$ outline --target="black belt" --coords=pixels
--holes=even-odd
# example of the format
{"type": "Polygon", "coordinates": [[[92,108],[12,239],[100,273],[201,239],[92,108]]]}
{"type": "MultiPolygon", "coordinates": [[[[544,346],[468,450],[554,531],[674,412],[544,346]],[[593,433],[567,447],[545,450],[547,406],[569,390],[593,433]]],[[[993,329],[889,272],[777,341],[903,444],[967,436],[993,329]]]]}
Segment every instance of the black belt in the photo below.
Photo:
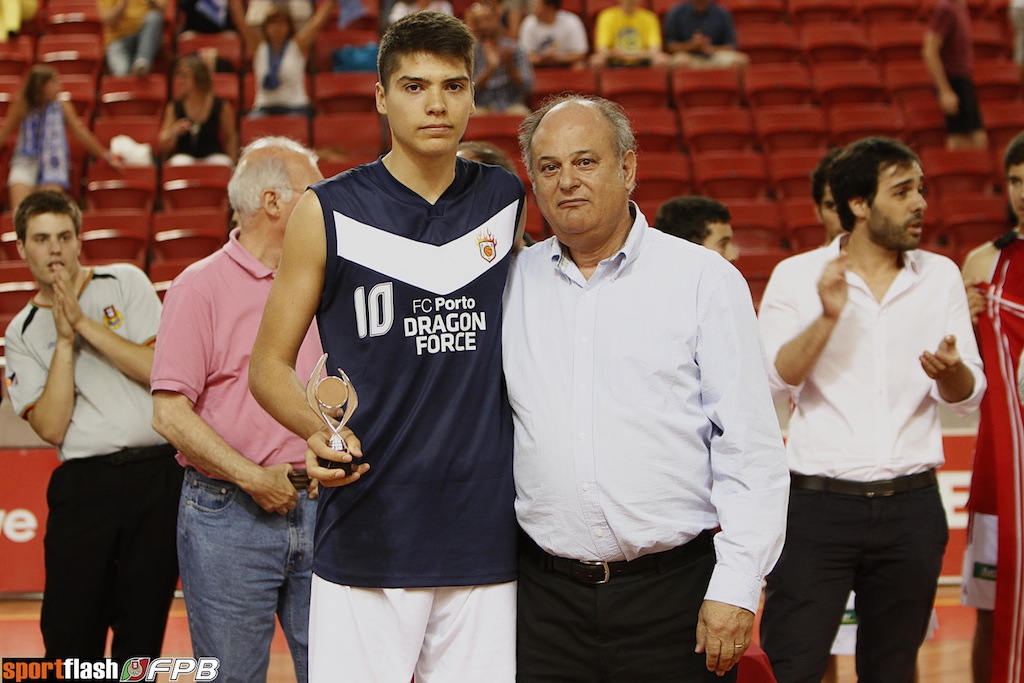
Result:
{"type": "Polygon", "coordinates": [[[885,497],[938,485],[935,468],[924,472],[881,481],[862,482],[800,474],[791,472],[791,488],[836,494],[856,496],[871,498],[876,497],[885,497]]]}
{"type": "Polygon", "coordinates": [[[303,470],[293,470],[287,474],[289,480],[297,491],[305,491],[310,485],[313,479],[303,470]]]}
{"type": "Polygon", "coordinates": [[[562,573],[582,583],[596,585],[607,583],[613,578],[646,572],[653,573],[662,571],[669,566],[687,562],[713,550],[713,531],[706,530],[687,543],[666,551],[645,555],[630,561],[584,561],[552,556],[528,539],[524,539],[542,559],[545,570],[562,573]]]}
{"type": "Polygon", "coordinates": [[[172,457],[177,453],[177,448],[167,443],[153,446],[123,449],[119,451],[107,454],[67,460],[64,464],[86,462],[105,462],[118,466],[126,464],[172,457]]]}

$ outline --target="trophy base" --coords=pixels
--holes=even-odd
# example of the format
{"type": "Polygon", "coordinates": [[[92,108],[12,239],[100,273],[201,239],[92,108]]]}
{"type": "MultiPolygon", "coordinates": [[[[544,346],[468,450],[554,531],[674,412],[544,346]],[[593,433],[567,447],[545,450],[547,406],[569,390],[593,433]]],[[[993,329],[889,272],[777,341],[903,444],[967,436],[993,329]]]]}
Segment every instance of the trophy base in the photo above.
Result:
{"type": "Polygon", "coordinates": [[[329,470],[338,469],[343,470],[348,477],[352,474],[357,464],[355,461],[346,462],[342,462],[318,458],[318,464],[322,467],[329,470]]]}

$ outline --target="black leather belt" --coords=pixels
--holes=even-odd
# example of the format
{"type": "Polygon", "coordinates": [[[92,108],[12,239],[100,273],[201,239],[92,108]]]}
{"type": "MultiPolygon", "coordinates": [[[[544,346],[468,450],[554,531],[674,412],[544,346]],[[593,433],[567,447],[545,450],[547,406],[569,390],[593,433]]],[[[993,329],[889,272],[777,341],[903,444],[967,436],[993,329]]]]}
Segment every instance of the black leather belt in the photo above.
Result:
{"type": "Polygon", "coordinates": [[[301,492],[307,489],[312,482],[312,478],[303,470],[293,470],[287,474],[289,480],[296,490],[301,492]]]}
{"type": "Polygon", "coordinates": [[[713,551],[713,531],[706,530],[687,543],[666,551],[645,555],[630,561],[584,561],[552,556],[528,539],[524,539],[542,559],[545,570],[561,573],[585,584],[596,585],[604,584],[617,577],[647,572],[654,573],[676,564],[681,564],[713,551]]]}
{"type": "Polygon", "coordinates": [[[937,476],[935,468],[923,472],[887,480],[862,482],[800,474],[791,472],[791,488],[835,494],[857,496],[870,498],[877,497],[885,497],[930,487],[937,486],[937,476]]]}
{"type": "Polygon", "coordinates": [[[113,465],[120,465],[172,457],[177,453],[177,448],[167,443],[158,445],[146,447],[128,448],[112,453],[84,458],[77,458],[69,460],[65,463],[107,462],[113,465]]]}

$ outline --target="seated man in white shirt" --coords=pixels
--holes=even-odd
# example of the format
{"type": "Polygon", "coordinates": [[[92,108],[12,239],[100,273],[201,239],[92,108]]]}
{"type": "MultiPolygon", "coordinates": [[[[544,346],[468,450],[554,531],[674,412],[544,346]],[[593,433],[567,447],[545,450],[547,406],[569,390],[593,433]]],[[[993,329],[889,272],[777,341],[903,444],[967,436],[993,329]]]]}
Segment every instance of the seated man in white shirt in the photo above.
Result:
{"type": "Polygon", "coordinates": [[[520,683],[618,681],[730,681],[750,639],[763,578],[781,550],[788,481],[779,429],[748,287],[739,272],[705,248],[651,229],[630,196],[636,177],[636,140],[622,108],[608,101],[571,94],[553,101],[523,121],[521,141],[539,207],[556,236],[519,253],[506,286],[502,361],[514,417],[516,514],[525,535],[520,545],[517,679],[520,683]]]}
{"type": "Polygon", "coordinates": [[[786,259],[775,268],[761,301],[760,320],[775,396],[793,403],[787,447],[792,480],[786,546],[768,581],[761,642],[779,681],[821,681],[850,590],[856,590],[858,676],[863,680],[912,681],[918,651],[928,629],[948,531],[935,473],[944,461],[937,405],[945,404],[960,416],[977,410],[986,384],[958,266],[945,257],[918,250],[924,225],[924,177],[918,157],[901,142],[885,138],[868,138],[851,144],[832,162],[829,183],[845,235],[824,247],[786,259]]]}
{"type": "Polygon", "coordinates": [[[561,9],[562,0],[533,0],[533,14],[524,18],[520,25],[518,39],[534,67],[583,67],[586,63],[586,57],[589,49],[586,29],[580,17],[572,12],[561,9]]]}

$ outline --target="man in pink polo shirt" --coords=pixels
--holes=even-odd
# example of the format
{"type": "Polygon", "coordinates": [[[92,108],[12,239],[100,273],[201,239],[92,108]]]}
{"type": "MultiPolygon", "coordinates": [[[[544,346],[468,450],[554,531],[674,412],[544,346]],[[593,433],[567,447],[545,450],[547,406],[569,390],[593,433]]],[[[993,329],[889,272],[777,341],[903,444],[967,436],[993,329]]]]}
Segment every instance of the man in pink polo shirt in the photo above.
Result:
{"type": "MultiPolygon", "coordinates": [[[[178,460],[186,469],[179,507],[177,539],[178,555],[194,655],[220,658],[220,675],[238,681],[266,680],[276,612],[289,642],[298,683],[307,681],[307,648],[316,486],[304,473],[306,443],[264,412],[250,394],[247,377],[250,353],[280,258],[288,217],[307,186],[322,179],[314,153],[289,139],[273,137],[256,140],[244,149],[228,187],[230,201],[240,220],[224,248],[184,270],[166,293],[153,369],[154,428],[178,449],[178,460]]],[[[312,371],[321,352],[315,321],[298,352],[297,370],[305,376],[312,371]]],[[[321,428],[320,418],[306,408],[310,434],[321,428]]]]}

